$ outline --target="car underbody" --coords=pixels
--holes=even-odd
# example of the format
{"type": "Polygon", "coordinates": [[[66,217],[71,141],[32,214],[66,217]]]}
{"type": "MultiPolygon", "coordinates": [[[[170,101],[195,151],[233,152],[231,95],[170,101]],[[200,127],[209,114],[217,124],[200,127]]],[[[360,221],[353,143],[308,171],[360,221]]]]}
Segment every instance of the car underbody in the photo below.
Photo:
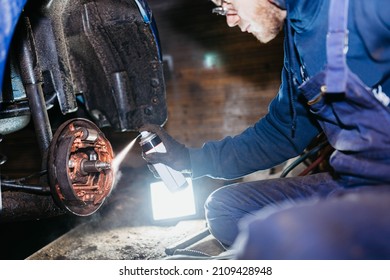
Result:
{"type": "MultiPolygon", "coordinates": [[[[21,178],[14,178],[1,173],[1,189],[0,222],[24,219],[33,219],[69,213],[85,217],[96,212],[110,194],[114,181],[113,160],[115,156],[109,140],[100,129],[109,127],[118,132],[136,131],[144,123],[164,124],[167,118],[162,60],[157,29],[150,10],[143,0],[77,0],[55,1],[3,1],[2,11],[14,11],[4,16],[3,20],[10,28],[0,33],[0,38],[7,51],[1,64],[0,131],[1,139],[24,128],[32,122],[40,154],[40,172],[21,178]],[[59,118],[49,118],[49,110],[59,110],[59,118]]],[[[7,152],[2,151],[1,164],[7,163],[7,152]]]]}

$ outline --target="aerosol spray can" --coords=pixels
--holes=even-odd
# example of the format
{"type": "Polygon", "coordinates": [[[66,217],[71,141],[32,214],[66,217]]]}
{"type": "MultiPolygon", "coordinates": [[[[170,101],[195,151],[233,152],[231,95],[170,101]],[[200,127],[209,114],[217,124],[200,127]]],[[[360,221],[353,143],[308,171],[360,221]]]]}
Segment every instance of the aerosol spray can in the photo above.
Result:
{"type": "MultiPolygon", "coordinates": [[[[169,190],[173,192],[185,187],[189,184],[188,183],[185,177],[181,172],[177,171],[166,165],[161,163],[153,164],[153,166],[158,173],[160,177],[165,184],[169,190]]],[[[148,154],[156,152],[161,153],[166,153],[166,149],[162,141],[156,134],[142,130],[141,135],[140,144],[144,153],[148,154]]]]}

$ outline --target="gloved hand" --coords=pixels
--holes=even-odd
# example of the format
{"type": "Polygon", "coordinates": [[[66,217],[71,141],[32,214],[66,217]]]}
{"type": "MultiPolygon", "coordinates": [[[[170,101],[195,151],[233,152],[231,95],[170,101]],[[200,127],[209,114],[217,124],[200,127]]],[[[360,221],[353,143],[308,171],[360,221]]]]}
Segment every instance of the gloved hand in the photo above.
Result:
{"type": "Polygon", "coordinates": [[[147,154],[143,153],[143,157],[149,164],[162,163],[169,166],[174,169],[180,171],[184,173],[191,173],[191,163],[190,159],[189,150],[182,144],[178,142],[169,135],[161,126],[153,124],[146,124],[139,129],[140,132],[144,131],[148,131],[154,133],[159,136],[165,146],[167,153],[153,153],[147,154]]]}
{"type": "MultiPolygon", "coordinates": [[[[147,166],[149,170],[153,175],[156,179],[161,179],[160,175],[159,174],[152,164],[148,163],[147,166]]],[[[144,154],[143,155],[144,157],[144,154]]]]}

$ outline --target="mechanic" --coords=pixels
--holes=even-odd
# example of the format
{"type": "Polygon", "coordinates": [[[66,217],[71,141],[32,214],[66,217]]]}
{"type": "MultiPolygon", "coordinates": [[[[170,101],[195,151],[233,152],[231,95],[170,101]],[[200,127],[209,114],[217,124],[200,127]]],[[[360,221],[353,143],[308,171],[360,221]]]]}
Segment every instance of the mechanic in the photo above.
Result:
{"type": "Polygon", "coordinates": [[[239,135],[205,143],[201,148],[188,148],[174,139],[160,126],[148,124],[140,128],[158,134],[166,146],[167,153],[143,155],[148,163],[161,162],[183,172],[189,172],[193,178],[208,176],[215,178],[236,179],[256,171],[270,168],[298,155],[323,131],[335,150],[329,160],[334,171],[296,177],[271,179],[252,182],[242,182],[222,187],[210,195],[205,205],[207,223],[212,234],[225,248],[237,248],[239,258],[390,258],[390,242],[378,237],[389,236],[390,219],[384,217],[390,208],[390,100],[386,93],[390,94],[390,7],[385,0],[235,0],[223,1],[212,0],[218,6],[214,11],[226,16],[228,27],[238,26],[242,31],[252,33],[262,44],[271,41],[284,29],[285,43],[281,85],[277,95],[270,104],[268,114],[239,135]]]}

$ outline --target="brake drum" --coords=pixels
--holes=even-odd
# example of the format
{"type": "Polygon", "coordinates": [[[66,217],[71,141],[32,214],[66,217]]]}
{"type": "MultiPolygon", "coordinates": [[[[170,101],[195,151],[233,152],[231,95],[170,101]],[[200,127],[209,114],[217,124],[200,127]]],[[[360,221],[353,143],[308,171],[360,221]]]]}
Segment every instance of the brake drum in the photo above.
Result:
{"type": "Polygon", "coordinates": [[[98,127],[92,122],[86,119],[71,119],[60,126],[55,133],[49,148],[48,161],[48,169],[49,181],[52,195],[57,205],[71,213],[80,216],[87,216],[92,214],[99,209],[111,191],[114,183],[114,173],[111,165],[114,157],[112,147],[110,143],[98,127]]]}

